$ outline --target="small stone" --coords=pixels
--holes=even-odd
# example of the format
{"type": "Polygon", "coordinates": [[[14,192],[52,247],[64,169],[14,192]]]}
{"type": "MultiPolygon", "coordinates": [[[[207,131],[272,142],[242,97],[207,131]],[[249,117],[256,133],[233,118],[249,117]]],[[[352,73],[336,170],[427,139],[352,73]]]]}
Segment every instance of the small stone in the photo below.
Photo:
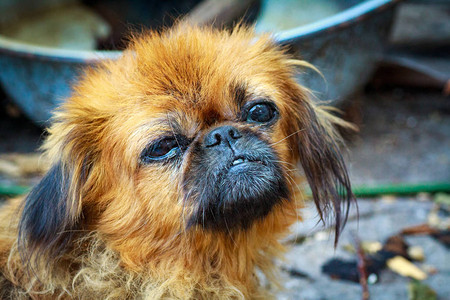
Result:
{"type": "Polygon", "coordinates": [[[424,251],[422,247],[418,246],[412,246],[408,248],[408,254],[410,258],[416,261],[424,261],[425,259],[424,251]]]}
{"type": "Polygon", "coordinates": [[[431,227],[435,227],[439,228],[441,223],[441,220],[438,215],[436,211],[431,211],[428,216],[428,223],[431,227]]]}
{"type": "Polygon", "coordinates": [[[350,253],[356,253],[356,249],[355,248],[352,244],[346,244],[341,247],[346,251],[350,253]]]}
{"type": "Polygon", "coordinates": [[[431,195],[430,193],[422,192],[420,193],[418,193],[416,197],[418,201],[425,202],[432,200],[431,195]]]}
{"type": "Polygon", "coordinates": [[[381,200],[386,203],[393,203],[397,201],[397,198],[393,195],[385,195],[381,197],[381,200]]]}
{"type": "Polygon", "coordinates": [[[361,244],[361,246],[365,253],[367,253],[372,254],[377,252],[383,248],[383,246],[380,242],[376,241],[363,241],[361,244]]]}
{"type": "Polygon", "coordinates": [[[378,278],[377,274],[375,274],[373,273],[369,275],[367,279],[368,284],[372,284],[371,285],[376,283],[378,282],[378,278]]]}
{"type": "Polygon", "coordinates": [[[321,232],[317,232],[314,236],[314,239],[318,241],[323,241],[328,239],[329,238],[329,234],[328,233],[324,231],[319,231],[321,232]]]}
{"type": "Polygon", "coordinates": [[[444,193],[437,193],[434,198],[434,202],[440,205],[447,206],[445,207],[450,207],[450,194],[444,193]]]}

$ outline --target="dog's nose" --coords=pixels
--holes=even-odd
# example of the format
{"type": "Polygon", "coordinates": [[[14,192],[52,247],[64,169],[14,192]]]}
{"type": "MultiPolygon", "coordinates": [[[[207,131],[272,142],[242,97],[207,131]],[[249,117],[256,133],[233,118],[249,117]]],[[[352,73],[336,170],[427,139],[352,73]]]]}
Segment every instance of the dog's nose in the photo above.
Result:
{"type": "Polygon", "coordinates": [[[207,147],[212,147],[220,145],[230,145],[230,146],[238,139],[242,137],[242,135],[237,128],[236,128],[232,126],[222,126],[212,130],[205,136],[204,141],[204,146],[207,147]]]}

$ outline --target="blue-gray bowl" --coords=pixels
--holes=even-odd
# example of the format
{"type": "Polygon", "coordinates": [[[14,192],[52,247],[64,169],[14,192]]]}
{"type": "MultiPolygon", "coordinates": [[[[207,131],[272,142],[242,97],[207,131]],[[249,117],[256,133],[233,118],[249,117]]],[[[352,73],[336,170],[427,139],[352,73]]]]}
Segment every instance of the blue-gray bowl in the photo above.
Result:
{"type": "MultiPolygon", "coordinates": [[[[340,102],[368,81],[378,59],[383,55],[383,49],[394,14],[393,6],[401,0],[370,0],[354,5],[360,1],[329,0],[342,2],[348,8],[337,14],[310,24],[275,33],[275,37],[280,44],[289,44],[296,55],[312,63],[323,73],[325,80],[313,72],[308,72],[298,77],[300,82],[317,93],[319,99],[340,102]]],[[[79,51],[42,47],[23,43],[0,36],[0,83],[7,94],[23,111],[28,116],[39,125],[46,125],[54,108],[70,95],[71,87],[84,67],[106,59],[114,59],[121,55],[121,51],[79,51]]]]}

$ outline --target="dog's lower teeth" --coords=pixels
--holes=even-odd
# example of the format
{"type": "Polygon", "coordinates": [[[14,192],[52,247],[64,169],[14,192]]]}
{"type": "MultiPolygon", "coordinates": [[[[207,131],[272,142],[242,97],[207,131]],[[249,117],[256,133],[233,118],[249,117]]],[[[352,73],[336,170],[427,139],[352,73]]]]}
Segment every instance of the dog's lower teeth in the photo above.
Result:
{"type": "Polygon", "coordinates": [[[238,159],[234,160],[232,164],[235,165],[236,165],[246,162],[244,161],[248,161],[241,158],[238,159]]]}

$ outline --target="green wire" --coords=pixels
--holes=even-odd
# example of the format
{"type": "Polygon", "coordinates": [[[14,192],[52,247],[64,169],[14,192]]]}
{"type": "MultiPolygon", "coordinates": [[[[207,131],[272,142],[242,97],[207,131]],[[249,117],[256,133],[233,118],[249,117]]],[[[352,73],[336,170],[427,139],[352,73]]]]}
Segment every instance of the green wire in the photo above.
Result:
{"type": "Polygon", "coordinates": [[[450,192],[450,183],[440,182],[432,182],[428,183],[424,183],[412,184],[407,183],[391,184],[380,185],[370,186],[363,185],[354,187],[353,191],[356,197],[376,197],[376,196],[389,194],[396,195],[409,195],[421,193],[429,193],[446,192],[450,192]]]}
{"type": "MultiPolygon", "coordinates": [[[[410,195],[424,192],[429,193],[445,192],[450,193],[450,183],[442,182],[432,182],[430,183],[425,183],[411,184],[407,183],[393,184],[379,185],[369,186],[365,185],[357,186],[353,187],[353,192],[356,197],[376,197],[376,196],[389,194],[396,195],[410,195]]],[[[0,195],[15,196],[22,195],[29,191],[29,187],[14,185],[4,186],[0,185],[0,195]]],[[[306,194],[312,194],[309,190],[306,194]]]]}
{"type": "Polygon", "coordinates": [[[0,185],[0,195],[9,196],[18,196],[27,193],[29,189],[29,187],[14,185],[0,185]]]}
{"type": "MultiPolygon", "coordinates": [[[[434,193],[443,192],[450,193],[450,183],[444,182],[431,182],[429,183],[419,183],[415,184],[407,183],[376,185],[371,186],[367,185],[354,186],[352,190],[356,198],[363,198],[376,197],[382,195],[412,195],[420,193],[434,193]]],[[[306,195],[311,196],[311,191],[309,189],[306,191],[306,195]]]]}

